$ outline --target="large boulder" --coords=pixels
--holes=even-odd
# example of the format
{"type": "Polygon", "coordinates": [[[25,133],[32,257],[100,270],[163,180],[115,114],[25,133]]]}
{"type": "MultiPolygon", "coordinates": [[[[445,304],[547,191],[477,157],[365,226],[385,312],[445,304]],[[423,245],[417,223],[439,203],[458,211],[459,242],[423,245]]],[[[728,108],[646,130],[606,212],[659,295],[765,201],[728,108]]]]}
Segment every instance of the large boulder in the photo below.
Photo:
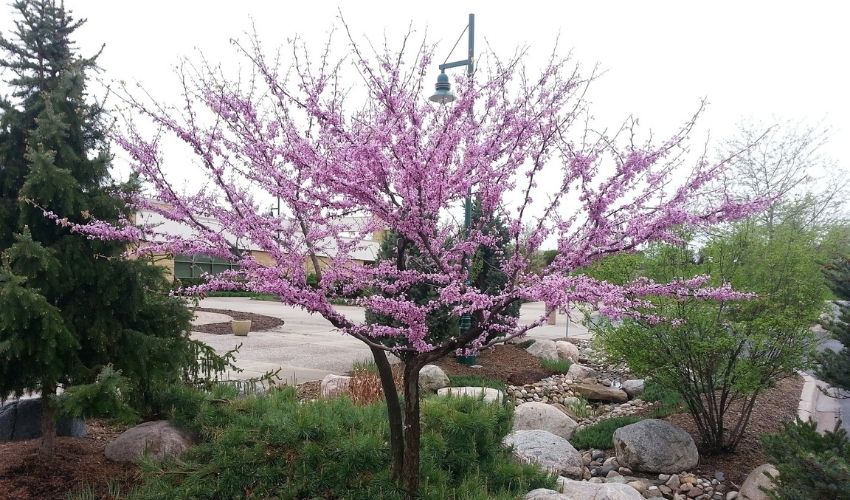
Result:
{"type": "Polygon", "coordinates": [[[552,433],[565,439],[571,438],[577,426],[575,421],[562,411],[555,407],[546,403],[536,402],[527,402],[519,405],[515,408],[514,417],[513,430],[544,430],[552,433]]]}
{"type": "Polygon", "coordinates": [[[564,495],[563,495],[557,491],[544,488],[538,488],[527,493],[523,498],[525,500],[570,500],[564,495]]]}
{"type": "Polygon", "coordinates": [[[592,483],[584,481],[573,480],[563,477],[558,477],[558,486],[562,493],[561,500],[642,500],[644,497],[634,488],[625,484],[617,483],[592,483]]]}
{"type": "Polygon", "coordinates": [[[578,362],[580,354],[578,347],[574,344],[570,342],[564,341],[556,341],[555,343],[557,352],[560,359],[564,360],[568,360],[574,363],[578,362]]]}
{"type": "Polygon", "coordinates": [[[438,390],[437,394],[441,396],[469,397],[476,398],[481,398],[487,402],[500,402],[503,400],[504,396],[503,392],[494,388],[476,387],[447,387],[438,390]]]}
{"type": "Polygon", "coordinates": [[[421,369],[419,376],[419,384],[421,389],[425,391],[434,392],[450,385],[450,381],[449,378],[441,368],[435,365],[428,364],[421,369]]]}
{"type": "MultiPolygon", "coordinates": [[[[0,442],[24,440],[39,438],[42,434],[41,424],[42,414],[42,398],[35,398],[12,401],[0,406],[0,442]]],[[[84,437],[86,433],[85,421],[80,419],[58,418],[56,424],[56,432],[58,436],[77,437],[84,437]]]]}
{"type": "Polygon", "coordinates": [[[774,485],[772,477],[777,477],[779,473],[777,469],[771,464],[762,464],[752,471],[745,480],[740,489],[738,498],[742,500],[768,500],[769,496],[761,489],[763,488],[769,491],[773,489],[774,485]]]}
{"type": "Polygon", "coordinates": [[[593,378],[596,376],[597,372],[592,368],[581,365],[574,363],[569,368],[566,375],[567,378],[575,380],[579,380],[593,378]]]}
{"type": "Polygon", "coordinates": [[[573,478],[582,478],[584,473],[584,467],[581,454],[565,439],[545,430],[516,430],[508,434],[502,441],[503,446],[512,448],[513,456],[521,462],[530,463],[535,463],[547,471],[573,478]]]}
{"type": "Polygon", "coordinates": [[[141,458],[146,456],[153,459],[158,460],[179,455],[187,450],[194,443],[190,435],[171,425],[168,421],[160,420],[140,424],[127,430],[106,445],[104,452],[107,458],[116,462],[138,462],[141,458]]]}
{"type": "Polygon", "coordinates": [[[537,340],[526,349],[529,353],[541,359],[558,360],[559,358],[558,352],[554,341],[548,340],[537,340]]]}
{"type": "Polygon", "coordinates": [[[323,378],[320,384],[320,395],[324,398],[330,398],[339,396],[348,392],[351,377],[329,374],[323,378]]]}
{"type": "Polygon", "coordinates": [[[697,466],[699,461],[699,455],[695,444],[691,436],[684,430],[664,421],[655,419],[648,419],[614,430],[613,441],[617,460],[620,465],[636,471],[671,474],[689,470],[697,466]]]}
{"type": "Polygon", "coordinates": [[[621,386],[621,389],[626,392],[630,399],[642,395],[644,388],[644,379],[631,379],[623,382],[621,386]]]}
{"type": "Polygon", "coordinates": [[[569,386],[573,391],[581,395],[588,400],[618,403],[624,403],[628,401],[628,397],[627,393],[620,389],[612,387],[608,387],[597,383],[579,383],[569,386]]]}

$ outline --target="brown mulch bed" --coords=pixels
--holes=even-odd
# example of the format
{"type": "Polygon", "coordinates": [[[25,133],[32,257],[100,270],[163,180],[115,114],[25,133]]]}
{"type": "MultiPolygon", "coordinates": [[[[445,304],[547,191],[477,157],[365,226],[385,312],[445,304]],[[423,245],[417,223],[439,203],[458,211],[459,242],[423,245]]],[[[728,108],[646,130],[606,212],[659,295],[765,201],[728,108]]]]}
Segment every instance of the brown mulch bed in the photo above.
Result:
{"type": "Polygon", "coordinates": [[[319,398],[321,381],[309,381],[298,385],[296,388],[297,398],[301,401],[305,401],[317,399],[319,398]]]}
{"type": "Polygon", "coordinates": [[[39,439],[0,443],[0,499],[13,499],[65,500],[72,493],[88,487],[95,493],[95,498],[106,498],[108,480],[118,484],[122,493],[127,493],[140,477],[136,465],[111,462],[103,454],[106,443],[125,429],[107,425],[97,420],[89,420],[87,424],[87,436],[83,438],[57,437],[56,452],[52,457],[43,458],[38,455],[39,439]]]}
{"type": "Polygon", "coordinates": [[[448,356],[434,363],[444,370],[447,375],[478,376],[501,380],[503,382],[518,385],[535,382],[552,374],[542,367],[538,358],[519,347],[509,344],[496,346],[481,353],[475,361],[481,368],[474,368],[458,363],[453,356],[448,356]]]}
{"type": "MultiPolygon", "coordinates": [[[[227,310],[221,309],[198,308],[195,310],[200,311],[225,314],[232,317],[235,320],[252,320],[251,331],[261,331],[270,330],[284,324],[283,320],[279,318],[240,311],[227,310]]],[[[232,334],[232,331],[230,322],[224,322],[220,323],[213,323],[193,326],[192,331],[215,334],[232,334]]]]}
{"type": "MultiPolygon", "coordinates": [[[[764,392],[757,400],[745,433],[735,452],[712,456],[700,453],[700,466],[694,471],[711,478],[716,470],[722,471],[727,479],[740,486],[752,470],[766,461],[760,441],[761,434],[777,432],[781,429],[783,423],[792,421],[796,418],[803,381],[799,376],[785,378],[774,387],[764,392]]],[[[681,413],[668,416],[664,419],[688,431],[698,444],[700,441],[696,426],[690,414],[681,413]]],[[[727,416],[728,421],[733,422],[740,413],[740,405],[732,405],[727,416]]]]}

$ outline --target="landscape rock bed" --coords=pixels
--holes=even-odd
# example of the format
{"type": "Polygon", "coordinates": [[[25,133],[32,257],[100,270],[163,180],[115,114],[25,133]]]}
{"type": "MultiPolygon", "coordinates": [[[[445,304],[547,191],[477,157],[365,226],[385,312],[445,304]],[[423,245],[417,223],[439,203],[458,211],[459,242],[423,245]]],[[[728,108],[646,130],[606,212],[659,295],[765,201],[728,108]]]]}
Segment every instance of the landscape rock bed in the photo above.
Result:
{"type": "MultiPolygon", "coordinates": [[[[279,318],[240,311],[218,309],[202,308],[197,308],[196,311],[203,311],[224,314],[236,320],[251,320],[251,332],[271,330],[284,324],[283,320],[279,318]]],[[[216,334],[220,335],[233,333],[230,321],[218,323],[210,323],[202,325],[192,325],[191,330],[197,332],[216,334]]]]}

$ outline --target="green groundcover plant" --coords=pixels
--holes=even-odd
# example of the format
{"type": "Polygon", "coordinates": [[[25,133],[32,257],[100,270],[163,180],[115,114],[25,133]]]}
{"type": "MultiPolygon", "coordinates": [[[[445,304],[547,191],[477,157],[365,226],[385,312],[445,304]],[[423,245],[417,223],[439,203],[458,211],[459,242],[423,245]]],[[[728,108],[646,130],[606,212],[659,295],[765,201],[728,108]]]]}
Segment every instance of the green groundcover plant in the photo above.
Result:
{"type": "MultiPolygon", "coordinates": [[[[345,398],[300,404],[292,387],[273,391],[267,395],[236,398],[233,390],[218,388],[208,394],[184,388],[177,388],[163,395],[163,404],[171,407],[172,420],[200,436],[201,443],[179,459],[143,465],[143,483],[129,498],[309,498],[384,499],[403,498],[403,493],[390,476],[389,430],[384,404],[357,406],[345,398]]],[[[467,499],[516,498],[537,487],[554,487],[555,480],[535,466],[516,463],[499,443],[511,428],[512,410],[509,405],[491,404],[469,398],[432,397],[423,401],[422,479],[420,498],[447,499],[467,499]]]]}

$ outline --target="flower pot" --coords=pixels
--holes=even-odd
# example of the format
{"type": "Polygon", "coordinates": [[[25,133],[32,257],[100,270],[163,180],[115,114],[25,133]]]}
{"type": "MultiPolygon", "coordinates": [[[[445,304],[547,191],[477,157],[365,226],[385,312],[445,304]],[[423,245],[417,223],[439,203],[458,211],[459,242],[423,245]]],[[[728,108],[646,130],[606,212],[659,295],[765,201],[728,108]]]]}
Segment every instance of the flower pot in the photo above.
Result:
{"type": "Polygon", "coordinates": [[[237,336],[247,336],[250,330],[251,326],[251,320],[231,320],[231,326],[233,334],[237,336]]]}
{"type": "Polygon", "coordinates": [[[477,356],[475,355],[472,355],[468,356],[456,356],[456,358],[457,362],[463,365],[467,366],[471,366],[476,364],[477,356]]]}

